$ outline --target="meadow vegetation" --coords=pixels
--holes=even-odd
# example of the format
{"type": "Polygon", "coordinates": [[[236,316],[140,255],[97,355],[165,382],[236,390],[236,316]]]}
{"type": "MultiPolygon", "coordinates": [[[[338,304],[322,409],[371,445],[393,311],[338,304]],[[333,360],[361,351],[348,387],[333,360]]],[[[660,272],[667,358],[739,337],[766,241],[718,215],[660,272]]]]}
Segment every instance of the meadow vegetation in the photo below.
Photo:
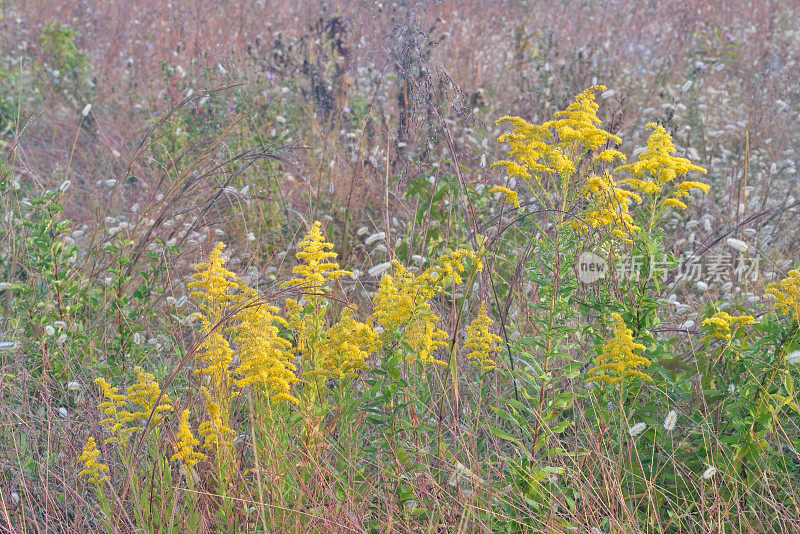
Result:
{"type": "Polygon", "coordinates": [[[308,2],[0,1],[0,532],[248,532],[747,533],[800,531],[800,120],[800,9],[789,2],[743,0],[597,3],[576,1],[308,2]]]}

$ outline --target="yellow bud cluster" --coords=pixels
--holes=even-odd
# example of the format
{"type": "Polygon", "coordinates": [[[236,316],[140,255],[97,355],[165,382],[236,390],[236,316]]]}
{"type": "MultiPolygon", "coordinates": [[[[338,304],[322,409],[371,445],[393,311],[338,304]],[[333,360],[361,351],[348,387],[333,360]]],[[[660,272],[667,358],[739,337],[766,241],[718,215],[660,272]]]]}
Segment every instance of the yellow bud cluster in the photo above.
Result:
{"type": "Polygon", "coordinates": [[[749,315],[744,315],[737,317],[732,316],[726,312],[717,312],[711,317],[706,319],[702,322],[702,326],[707,328],[707,334],[704,340],[708,341],[712,339],[731,340],[735,334],[742,332],[745,327],[755,324],[756,321],[754,317],[749,315]]]}
{"type": "Polygon", "coordinates": [[[502,193],[505,198],[504,202],[508,205],[514,206],[515,208],[519,209],[521,205],[518,194],[517,192],[505,187],[499,186],[494,186],[489,191],[490,194],[498,193],[502,193]]]}
{"type": "Polygon", "coordinates": [[[577,142],[587,150],[596,150],[609,141],[619,144],[622,139],[598,127],[603,122],[596,116],[599,108],[595,98],[595,93],[605,91],[607,87],[600,85],[596,85],[585,90],[576,97],[576,101],[569,105],[566,110],[554,114],[555,120],[545,123],[543,127],[553,129],[557,132],[559,145],[566,146],[577,142]]]}
{"type": "MultiPolygon", "coordinates": [[[[706,169],[691,163],[689,159],[674,156],[676,150],[671,136],[662,126],[655,123],[650,123],[646,126],[653,130],[647,142],[647,148],[638,158],[637,162],[618,167],[615,172],[628,171],[634,176],[619,182],[651,197],[663,192],[666,186],[675,181],[677,177],[687,174],[692,171],[706,173],[706,169]]],[[[680,199],[688,196],[692,190],[700,190],[707,194],[710,190],[710,186],[701,182],[691,181],[685,181],[674,185],[674,190],[659,204],[663,207],[686,209],[687,205],[680,199]]]]}
{"type": "Polygon", "coordinates": [[[201,320],[203,340],[196,351],[196,357],[204,366],[194,372],[199,375],[210,377],[216,391],[226,396],[229,385],[229,367],[233,359],[233,353],[228,342],[220,332],[218,325],[228,316],[235,299],[234,293],[239,285],[236,275],[224,267],[226,262],[222,255],[225,245],[219,242],[207,262],[200,263],[195,268],[196,272],[193,276],[194,281],[188,284],[192,298],[197,299],[201,311],[196,316],[201,320]]]}
{"type": "Polygon", "coordinates": [[[796,321],[800,321],[800,271],[796,270],[791,270],[786,278],[777,283],[770,284],[766,286],[766,293],[770,294],[776,297],[777,301],[776,305],[784,314],[792,316],[796,321]]]}
{"type": "Polygon", "coordinates": [[[412,348],[415,354],[410,357],[426,365],[433,364],[445,366],[445,362],[432,357],[436,350],[447,346],[448,334],[436,327],[439,319],[432,308],[430,300],[447,286],[464,283],[461,275],[465,270],[464,261],[468,259],[475,263],[475,270],[481,270],[483,266],[477,255],[471,251],[460,249],[440,257],[433,266],[416,276],[398,262],[394,260],[395,275],[383,275],[374,303],[375,309],[373,316],[388,335],[401,333],[404,339],[412,348]]]}
{"type": "Polygon", "coordinates": [[[102,481],[107,479],[107,474],[109,470],[108,466],[98,461],[101,452],[97,449],[97,445],[94,438],[90,437],[83,449],[82,453],[78,458],[78,462],[83,464],[84,468],[78,473],[78,477],[85,476],[94,484],[99,485],[102,481]]]}
{"type": "Polygon", "coordinates": [[[126,398],[129,406],[137,408],[139,410],[128,412],[120,412],[124,422],[137,422],[146,423],[152,413],[151,425],[155,427],[160,425],[164,418],[164,414],[172,411],[171,400],[167,394],[161,395],[160,385],[152,374],[144,372],[141,367],[136,365],[137,381],[128,388],[126,398]]]}
{"type": "Polygon", "coordinates": [[[490,332],[490,328],[492,324],[492,320],[488,317],[485,304],[483,304],[478,315],[471,324],[467,326],[467,338],[465,342],[465,349],[469,350],[466,357],[476,365],[481,367],[482,372],[487,372],[496,368],[496,362],[489,357],[498,351],[497,345],[503,341],[500,337],[490,332]]]}
{"type": "Polygon", "coordinates": [[[98,405],[98,409],[103,411],[106,417],[100,423],[112,436],[104,442],[125,444],[130,433],[138,430],[142,430],[152,414],[149,428],[155,428],[161,425],[165,414],[172,410],[170,397],[166,394],[161,395],[160,385],[152,374],[144,372],[138,365],[135,369],[137,376],[137,381],[129,387],[125,395],[120,394],[118,387],[112,387],[104,378],[99,378],[95,381],[100,387],[106,400],[98,405]]]}
{"type": "Polygon", "coordinates": [[[291,393],[291,386],[299,381],[295,375],[296,369],[291,343],[280,336],[278,325],[288,326],[286,320],[277,315],[279,308],[260,303],[256,291],[247,287],[243,287],[243,307],[238,317],[240,321],[231,329],[235,332],[241,363],[237,370],[239,376],[238,385],[243,388],[251,385],[263,388],[271,395],[272,402],[288,401],[294,403],[299,402],[291,393]]]}
{"type": "Polygon", "coordinates": [[[416,277],[397,261],[393,262],[395,269],[394,276],[386,274],[382,277],[377,295],[374,301],[375,306],[374,317],[387,334],[402,332],[403,336],[415,352],[411,358],[416,359],[425,365],[431,364],[446,365],[443,361],[433,358],[433,353],[438,349],[446,346],[447,333],[435,327],[439,320],[431,307],[430,299],[436,294],[436,288],[429,277],[416,277]]]}
{"type": "Polygon", "coordinates": [[[366,362],[370,355],[382,348],[378,333],[367,324],[354,320],[348,308],[342,314],[341,318],[337,323],[326,330],[320,345],[320,353],[322,357],[322,372],[328,378],[342,378],[367,369],[366,362]]]}
{"type": "MultiPolygon", "coordinates": [[[[293,273],[298,277],[291,280],[284,285],[297,287],[318,293],[325,293],[329,291],[325,284],[339,277],[351,275],[349,271],[340,269],[337,262],[328,261],[336,258],[337,254],[331,251],[334,245],[324,240],[321,230],[321,223],[316,221],[310,231],[299,244],[300,251],[296,254],[296,258],[302,262],[293,268],[293,273]]],[[[313,302],[317,303],[321,297],[316,294],[309,297],[313,302]]]]}
{"type": "Polygon", "coordinates": [[[629,212],[629,207],[632,202],[641,203],[642,199],[636,194],[621,188],[617,185],[610,174],[606,172],[603,176],[592,176],[587,179],[587,184],[584,190],[584,195],[591,203],[591,208],[584,215],[584,221],[572,223],[574,228],[585,233],[587,229],[587,224],[593,228],[607,228],[616,236],[627,241],[631,240],[629,235],[641,229],[634,222],[629,212]]]}
{"type": "Polygon", "coordinates": [[[198,429],[198,433],[203,442],[202,448],[206,450],[219,449],[232,451],[233,443],[232,439],[235,433],[228,425],[227,418],[228,414],[222,411],[219,404],[214,402],[207,390],[203,387],[203,392],[206,398],[205,406],[208,414],[209,420],[201,423],[198,429]]]}
{"type": "Polygon", "coordinates": [[[111,386],[104,378],[98,378],[95,381],[100,387],[106,400],[98,405],[98,409],[102,411],[107,417],[100,422],[100,425],[106,427],[106,432],[114,434],[111,438],[106,439],[104,443],[123,443],[127,438],[127,433],[123,431],[123,423],[121,415],[127,405],[127,401],[125,396],[119,393],[119,388],[111,386]]]}
{"type": "Polygon", "coordinates": [[[604,346],[601,355],[595,359],[595,367],[589,370],[587,382],[601,381],[611,385],[619,383],[624,377],[639,378],[645,381],[652,381],[652,377],[638,369],[649,366],[651,362],[646,358],[636,353],[645,350],[645,346],[634,341],[632,331],[628,328],[620,315],[612,312],[611,316],[614,321],[613,336],[604,346]]]}
{"type": "Polygon", "coordinates": [[[189,418],[190,414],[189,410],[183,410],[177,438],[177,442],[174,446],[176,453],[171,457],[171,461],[180,460],[190,472],[198,462],[205,459],[206,455],[195,450],[200,443],[194,436],[189,425],[189,418]]]}

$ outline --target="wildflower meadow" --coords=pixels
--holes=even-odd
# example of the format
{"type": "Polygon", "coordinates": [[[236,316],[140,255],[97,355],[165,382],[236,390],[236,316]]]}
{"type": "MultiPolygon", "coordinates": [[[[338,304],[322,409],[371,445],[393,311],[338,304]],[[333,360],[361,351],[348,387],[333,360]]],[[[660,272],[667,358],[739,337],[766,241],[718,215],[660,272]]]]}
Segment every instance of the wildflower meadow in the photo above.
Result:
{"type": "Polygon", "coordinates": [[[0,1],[0,532],[293,533],[800,533],[800,4],[751,0],[628,2],[443,0],[396,2],[331,1],[0,1]]]}

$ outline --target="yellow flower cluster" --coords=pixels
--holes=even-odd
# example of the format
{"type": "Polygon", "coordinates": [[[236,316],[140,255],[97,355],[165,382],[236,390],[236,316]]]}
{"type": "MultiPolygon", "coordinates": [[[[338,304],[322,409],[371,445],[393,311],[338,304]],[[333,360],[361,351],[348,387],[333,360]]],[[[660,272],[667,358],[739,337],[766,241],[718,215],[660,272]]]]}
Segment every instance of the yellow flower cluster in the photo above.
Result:
{"type": "Polygon", "coordinates": [[[218,403],[214,402],[207,390],[203,387],[203,392],[206,398],[205,406],[210,420],[202,422],[198,428],[198,433],[203,442],[202,448],[206,450],[212,450],[214,447],[229,451],[233,450],[233,437],[235,433],[227,424],[227,413],[223,413],[218,403]]]}
{"type": "Polygon", "coordinates": [[[216,391],[224,393],[229,389],[229,367],[233,359],[233,352],[228,342],[220,331],[220,324],[228,315],[235,300],[234,292],[239,286],[235,274],[225,268],[225,260],[221,255],[226,245],[219,243],[214,249],[208,262],[198,264],[195,268],[196,272],[193,276],[194,281],[188,284],[192,298],[197,299],[201,311],[195,315],[202,321],[203,340],[197,350],[196,357],[204,366],[194,372],[199,375],[209,377],[216,391]]]}
{"type": "Polygon", "coordinates": [[[322,373],[328,378],[342,378],[348,375],[354,375],[359,371],[367,369],[366,362],[369,356],[381,347],[379,336],[369,325],[357,321],[353,319],[349,309],[346,309],[337,323],[326,330],[320,345],[320,353],[322,357],[322,373]]]}
{"type": "Polygon", "coordinates": [[[200,443],[194,436],[189,425],[189,418],[190,414],[189,410],[183,410],[177,438],[177,442],[174,446],[176,452],[170,459],[170,461],[180,460],[187,468],[190,472],[198,462],[206,459],[206,455],[195,450],[200,443]]]}
{"type": "Polygon", "coordinates": [[[122,416],[131,421],[140,421],[144,424],[150,418],[150,414],[153,413],[151,424],[155,427],[160,425],[163,420],[165,413],[172,411],[171,400],[167,394],[161,395],[160,385],[152,374],[144,372],[141,367],[136,365],[137,381],[128,388],[126,397],[128,404],[137,410],[129,413],[123,411],[122,416]]]}
{"type": "Polygon", "coordinates": [[[522,206],[519,199],[518,193],[506,187],[500,186],[493,186],[489,191],[490,194],[498,193],[502,193],[505,197],[504,203],[513,206],[518,209],[522,206]]]}
{"type": "Polygon", "coordinates": [[[394,333],[402,331],[404,338],[408,341],[415,353],[412,359],[416,359],[425,365],[431,364],[446,365],[443,361],[433,358],[433,353],[438,349],[447,346],[448,334],[435,326],[440,321],[431,307],[430,299],[436,294],[436,288],[428,277],[421,275],[417,277],[398,262],[394,260],[395,276],[385,274],[381,279],[378,292],[374,299],[375,309],[373,316],[386,333],[394,333]]]}
{"type": "Polygon", "coordinates": [[[749,315],[744,315],[737,317],[732,316],[726,312],[717,312],[712,317],[705,319],[702,323],[702,327],[708,327],[708,332],[704,340],[707,341],[712,339],[731,340],[735,333],[743,331],[744,327],[752,325],[756,322],[755,318],[749,315]]]}
{"type": "MultiPolygon", "coordinates": [[[[647,142],[647,148],[638,158],[637,162],[618,167],[615,172],[627,171],[633,174],[633,178],[622,180],[620,184],[628,185],[633,189],[652,197],[660,194],[667,185],[673,182],[678,177],[693,171],[707,173],[706,169],[691,163],[688,159],[674,156],[676,149],[670,135],[662,126],[655,123],[648,123],[647,128],[654,129],[647,142]]],[[[694,181],[685,181],[675,185],[673,192],[661,202],[661,206],[686,209],[686,204],[679,199],[689,196],[690,191],[696,189],[707,193],[711,190],[709,185],[694,181]]]]}
{"type": "MultiPolygon", "coordinates": [[[[492,167],[504,167],[510,177],[520,178],[530,186],[530,179],[535,176],[537,183],[541,183],[536,173],[558,174],[564,176],[573,175],[577,169],[576,162],[584,151],[595,151],[609,141],[621,143],[621,139],[599,127],[602,123],[596,114],[598,109],[594,93],[607,90],[605,86],[593,86],[582,92],[566,110],[555,113],[553,120],[540,125],[531,124],[519,117],[503,117],[497,121],[498,126],[506,121],[513,125],[513,130],[499,137],[498,142],[510,144],[509,159],[495,163],[492,167]],[[576,146],[582,147],[583,151],[575,151],[576,146]]],[[[624,155],[616,149],[609,149],[595,155],[595,161],[609,162],[618,157],[624,161],[624,155]]]]}
{"type": "Polygon", "coordinates": [[[107,439],[104,443],[125,443],[130,433],[142,429],[153,413],[150,428],[155,428],[161,425],[165,414],[172,410],[170,397],[165,393],[162,397],[160,386],[152,374],[144,372],[141,367],[136,365],[137,381],[129,387],[125,395],[120,394],[118,387],[113,387],[101,377],[94,381],[99,385],[106,400],[97,406],[107,417],[100,422],[110,434],[116,434],[107,439]],[[132,422],[134,426],[126,426],[132,422]]]}
{"type": "Polygon", "coordinates": [[[460,275],[466,270],[463,261],[470,258],[475,264],[476,270],[482,270],[482,264],[475,253],[467,250],[459,249],[438,259],[434,265],[416,276],[398,262],[394,260],[395,275],[386,274],[382,277],[377,295],[374,300],[375,310],[373,316],[387,334],[401,333],[414,352],[411,358],[419,361],[424,365],[435,364],[445,366],[445,362],[432,357],[436,350],[447,346],[448,334],[436,326],[440,320],[431,307],[430,300],[447,286],[464,282],[460,275]]]}
{"type": "Polygon", "coordinates": [[[587,185],[584,190],[585,197],[592,202],[592,208],[584,214],[584,222],[576,222],[572,224],[576,230],[584,232],[588,230],[586,223],[593,228],[611,228],[613,235],[628,241],[630,234],[641,229],[634,222],[629,211],[629,207],[632,202],[641,203],[642,199],[637,194],[618,187],[611,175],[607,172],[601,176],[592,176],[587,179],[587,185]]]}
{"type": "Polygon", "coordinates": [[[793,316],[795,320],[800,321],[800,271],[796,270],[791,270],[786,278],[777,283],[770,284],[766,286],[766,292],[776,297],[777,301],[776,305],[784,314],[793,316]]]}
{"type": "Polygon", "coordinates": [[[82,453],[78,458],[78,462],[84,465],[84,469],[79,472],[77,476],[86,476],[94,484],[99,485],[103,480],[107,479],[107,474],[109,470],[108,466],[98,461],[101,452],[97,449],[97,445],[94,438],[90,437],[83,449],[82,453]]]}
{"type": "Polygon", "coordinates": [[[490,358],[490,355],[498,351],[497,344],[501,343],[503,339],[489,331],[493,321],[488,317],[485,304],[483,304],[478,315],[471,324],[467,326],[467,337],[464,348],[470,351],[466,357],[475,364],[481,367],[482,372],[487,372],[496,368],[496,362],[490,358]]]}
{"type": "Polygon", "coordinates": [[[632,331],[628,328],[620,315],[612,312],[611,316],[615,323],[613,329],[613,337],[604,345],[602,354],[595,361],[596,367],[589,370],[587,382],[600,381],[613,385],[619,382],[626,377],[639,378],[645,381],[652,381],[652,377],[638,369],[650,366],[650,361],[636,352],[645,350],[645,346],[634,341],[632,331]]]}
{"type": "MultiPolygon", "coordinates": [[[[339,277],[351,275],[349,271],[340,269],[337,262],[328,261],[336,258],[337,254],[331,251],[333,245],[325,240],[321,232],[321,223],[317,220],[299,245],[300,252],[296,253],[296,258],[302,262],[293,268],[293,272],[297,277],[287,282],[285,286],[292,286],[317,293],[325,293],[329,291],[325,284],[339,277]]],[[[309,299],[316,305],[321,300],[321,295],[310,295],[309,299]]]]}
{"type": "Polygon", "coordinates": [[[286,320],[277,315],[279,308],[258,302],[258,292],[246,286],[243,290],[243,306],[238,316],[239,322],[231,329],[235,332],[241,364],[236,371],[240,377],[237,383],[239,387],[243,388],[251,385],[264,388],[270,393],[273,404],[284,400],[296,404],[297,400],[291,393],[291,385],[298,382],[291,343],[280,336],[278,325],[288,327],[286,320]]]}
{"type": "MultiPolygon", "coordinates": [[[[576,101],[568,106],[566,110],[554,113],[556,120],[545,123],[544,127],[553,129],[557,132],[559,146],[566,147],[574,143],[578,143],[588,150],[592,151],[596,150],[609,141],[616,143],[622,143],[622,139],[598,127],[602,122],[597,116],[598,105],[595,99],[595,93],[605,91],[607,87],[600,85],[596,85],[585,90],[576,97],[576,101]]],[[[617,150],[604,155],[603,160],[610,160],[610,156],[621,155],[617,150]]]]}
{"type": "Polygon", "coordinates": [[[98,409],[102,411],[107,417],[100,422],[100,426],[105,426],[107,432],[113,435],[111,438],[106,439],[104,443],[124,443],[127,439],[127,432],[123,432],[123,427],[124,423],[122,415],[127,404],[126,396],[119,393],[119,388],[113,387],[103,378],[98,378],[95,381],[100,387],[106,400],[98,405],[98,409]]]}

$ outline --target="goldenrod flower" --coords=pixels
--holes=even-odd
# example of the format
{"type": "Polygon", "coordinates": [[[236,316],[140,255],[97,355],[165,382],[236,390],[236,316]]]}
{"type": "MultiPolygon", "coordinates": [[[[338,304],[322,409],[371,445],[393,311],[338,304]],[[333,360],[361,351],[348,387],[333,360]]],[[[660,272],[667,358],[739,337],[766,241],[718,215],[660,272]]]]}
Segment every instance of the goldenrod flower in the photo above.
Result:
{"type": "Polygon", "coordinates": [[[199,435],[203,442],[202,448],[208,450],[221,447],[225,449],[232,450],[233,442],[231,438],[235,433],[227,424],[223,419],[223,414],[219,405],[212,400],[207,390],[203,387],[203,391],[206,397],[206,409],[209,416],[209,420],[201,423],[198,429],[199,435]]]}
{"type": "MultiPolygon", "coordinates": [[[[349,271],[340,269],[337,262],[328,261],[336,258],[337,254],[331,251],[333,245],[325,240],[321,232],[321,223],[317,220],[299,245],[300,252],[296,253],[296,258],[302,262],[293,268],[293,273],[298,277],[287,281],[286,286],[297,286],[318,293],[324,293],[330,290],[324,284],[340,277],[351,275],[349,271]]],[[[321,296],[313,295],[309,297],[313,302],[318,303],[321,296]]]]}
{"type": "Polygon", "coordinates": [[[405,340],[415,352],[410,359],[416,359],[425,365],[434,364],[445,366],[445,362],[433,358],[433,354],[438,348],[447,347],[447,333],[435,327],[439,320],[431,307],[430,300],[437,292],[435,281],[438,277],[431,274],[430,269],[417,278],[396,260],[394,264],[396,272],[394,276],[386,274],[382,277],[377,295],[374,300],[375,306],[374,317],[387,334],[401,332],[405,340]]]}
{"type": "MultiPolygon", "coordinates": [[[[577,171],[575,145],[581,146],[584,151],[595,151],[609,141],[621,143],[620,138],[600,128],[601,121],[596,115],[598,105],[595,100],[595,92],[606,90],[604,86],[593,86],[579,94],[576,99],[566,110],[555,113],[553,120],[540,125],[531,124],[518,117],[503,117],[497,121],[498,125],[509,121],[514,127],[513,131],[499,137],[498,142],[510,144],[509,159],[495,163],[492,167],[504,167],[510,177],[522,179],[527,185],[531,186],[530,180],[533,176],[541,186],[537,173],[558,174],[562,176],[570,176],[577,171]]],[[[595,156],[595,161],[608,162],[616,158],[624,160],[624,156],[617,150],[609,149],[595,156]]]]}
{"type": "Polygon", "coordinates": [[[615,312],[610,315],[615,323],[613,330],[613,337],[604,345],[602,353],[595,361],[596,366],[587,373],[591,375],[586,382],[602,381],[610,385],[618,383],[625,377],[641,378],[646,381],[652,381],[652,377],[638,370],[650,365],[650,361],[637,353],[637,351],[643,351],[647,347],[634,341],[632,332],[625,324],[621,316],[615,312]]]}
{"type": "MultiPolygon", "coordinates": [[[[634,177],[623,180],[619,183],[626,185],[647,195],[653,196],[661,192],[665,186],[675,181],[676,178],[692,171],[707,173],[706,169],[691,163],[688,159],[672,155],[676,152],[671,136],[660,124],[650,123],[646,127],[654,130],[647,142],[647,148],[638,158],[637,162],[618,167],[615,172],[626,171],[632,173],[634,177]]],[[[686,181],[676,185],[672,197],[676,200],[689,195],[690,190],[698,189],[708,194],[710,187],[706,184],[694,181],[686,181]]],[[[665,201],[664,206],[678,207],[683,209],[684,203],[669,202],[665,201]]]]}
{"type": "Polygon", "coordinates": [[[357,321],[352,317],[349,309],[345,309],[342,313],[341,320],[326,330],[319,347],[322,358],[322,372],[328,378],[343,378],[349,375],[353,375],[359,371],[367,369],[366,361],[371,354],[380,349],[381,345],[378,334],[369,325],[357,321]]]}
{"type": "Polygon", "coordinates": [[[177,442],[174,446],[176,452],[170,459],[170,461],[180,460],[190,472],[196,464],[207,457],[194,449],[201,443],[194,436],[189,425],[190,410],[183,410],[177,438],[177,442]]]}
{"type": "Polygon", "coordinates": [[[258,295],[254,289],[244,287],[242,295],[243,309],[238,315],[239,323],[232,328],[236,336],[241,363],[237,370],[240,377],[237,384],[242,388],[251,386],[264,388],[271,396],[272,402],[288,401],[294,403],[299,402],[291,393],[291,385],[298,382],[291,343],[279,335],[280,331],[277,325],[288,326],[286,320],[277,315],[278,311],[276,307],[258,302],[258,295]]]}
{"type": "Polygon", "coordinates": [[[766,293],[770,294],[776,297],[777,301],[776,305],[780,311],[787,315],[793,316],[795,320],[800,321],[800,271],[796,270],[791,270],[786,278],[777,283],[773,283],[766,286],[766,293]]]}
{"type": "Polygon", "coordinates": [[[490,194],[498,193],[502,193],[505,197],[505,204],[513,206],[518,209],[522,206],[521,205],[518,194],[517,192],[505,187],[499,186],[494,186],[489,191],[490,194]]]}
{"type": "Polygon", "coordinates": [[[118,387],[112,387],[104,378],[99,378],[94,381],[101,387],[104,396],[107,400],[98,405],[98,409],[103,411],[106,416],[99,424],[105,426],[107,432],[115,435],[105,440],[105,444],[112,443],[123,443],[127,437],[127,432],[124,431],[123,426],[126,421],[123,414],[126,413],[124,409],[127,405],[127,400],[125,395],[120,394],[118,387]]]}
{"type": "Polygon", "coordinates": [[[233,299],[232,291],[238,286],[235,274],[225,268],[226,261],[222,255],[225,245],[220,242],[216,246],[207,262],[200,263],[195,268],[196,272],[192,277],[194,281],[188,284],[188,289],[192,291],[191,297],[199,300],[201,309],[210,322],[217,322],[221,320],[229,302],[233,299]]]}
{"type": "Polygon", "coordinates": [[[488,317],[485,304],[483,304],[477,316],[470,325],[467,326],[467,338],[465,344],[465,349],[472,351],[467,354],[467,358],[480,367],[483,372],[487,372],[496,368],[496,362],[489,357],[498,351],[497,344],[501,343],[503,339],[489,331],[493,321],[488,317]]]}
{"type": "Polygon", "coordinates": [[[587,224],[593,228],[605,228],[610,229],[613,235],[625,240],[629,240],[629,235],[641,229],[634,222],[629,212],[629,207],[632,202],[641,203],[642,199],[636,194],[621,188],[615,182],[610,174],[606,172],[601,176],[592,176],[587,179],[587,184],[584,190],[585,197],[591,201],[592,205],[589,211],[584,214],[584,222],[573,222],[573,227],[577,230],[586,232],[587,224]]]}
{"type": "Polygon", "coordinates": [[[195,268],[196,272],[193,276],[193,281],[187,285],[192,290],[191,297],[197,299],[201,310],[195,317],[201,319],[203,340],[196,352],[196,358],[203,363],[204,367],[195,371],[198,375],[210,377],[216,392],[225,395],[229,394],[229,366],[233,359],[233,353],[228,342],[216,327],[227,317],[235,297],[233,293],[240,285],[234,274],[225,268],[226,261],[222,256],[224,244],[218,243],[207,262],[198,264],[195,268]]]}
{"type": "Polygon", "coordinates": [[[93,437],[90,437],[83,449],[82,453],[78,458],[78,462],[84,464],[84,469],[79,472],[77,476],[86,476],[94,484],[99,485],[102,481],[107,479],[107,474],[109,470],[108,466],[98,461],[101,452],[97,449],[97,445],[93,437]]]}
{"type": "Polygon", "coordinates": [[[447,365],[443,361],[435,359],[433,355],[437,349],[447,346],[448,334],[436,327],[439,320],[432,308],[430,300],[447,286],[464,283],[461,274],[466,271],[465,260],[472,260],[477,271],[483,268],[479,257],[473,251],[459,249],[438,258],[431,267],[416,276],[398,262],[394,260],[395,274],[382,276],[377,296],[374,298],[375,309],[373,317],[388,335],[400,333],[414,352],[409,359],[415,359],[425,364],[447,365]]]}
{"type": "Polygon", "coordinates": [[[610,140],[618,144],[623,142],[620,138],[598,127],[602,123],[596,114],[599,107],[595,100],[595,93],[606,91],[606,86],[596,85],[585,90],[576,97],[576,101],[568,106],[566,110],[554,114],[555,120],[545,123],[544,127],[555,129],[558,135],[559,144],[565,145],[569,143],[578,142],[588,150],[596,150],[610,140]]]}
{"type": "Polygon", "coordinates": [[[151,423],[152,427],[158,426],[163,420],[164,414],[172,410],[170,397],[166,394],[161,395],[160,385],[152,374],[144,372],[141,367],[136,365],[137,381],[128,388],[126,395],[126,399],[129,407],[138,407],[138,411],[124,411],[119,413],[120,419],[123,423],[140,421],[145,424],[153,412],[153,417],[151,423]]]}
{"type": "Polygon", "coordinates": [[[744,315],[737,317],[732,316],[726,312],[717,312],[711,317],[702,322],[702,327],[707,327],[708,331],[704,340],[708,341],[712,339],[731,340],[734,334],[743,331],[744,327],[752,325],[756,322],[755,318],[749,315],[744,315]]]}

